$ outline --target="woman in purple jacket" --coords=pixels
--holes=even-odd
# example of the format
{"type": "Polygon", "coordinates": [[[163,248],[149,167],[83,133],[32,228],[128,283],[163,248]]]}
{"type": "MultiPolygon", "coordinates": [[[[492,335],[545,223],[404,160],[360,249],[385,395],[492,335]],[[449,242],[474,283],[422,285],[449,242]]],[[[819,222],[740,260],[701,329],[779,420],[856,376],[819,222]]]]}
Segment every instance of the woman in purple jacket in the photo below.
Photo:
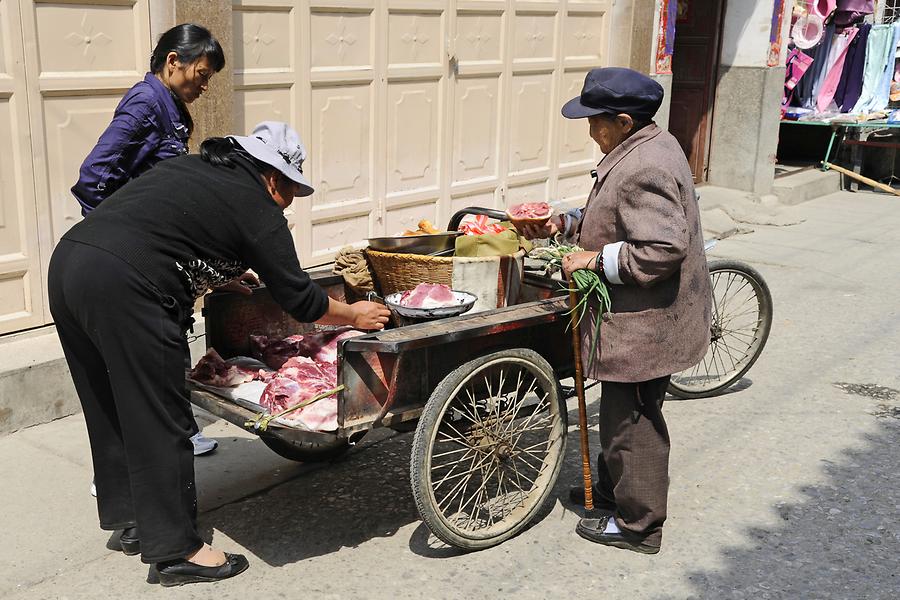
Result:
{"type": "MultiPolygon", "coordinates": [[[[82,207],[82,214],[86,216],[104,200],[130,180],[145,172],[161,160],[187,154],[187,144],[193,129],[193,123],[186,105],[191,103],[207,90],[210,78],[225,66],[225,58],[221,45],[206,28],[195,24],[180,24],[166,31],[160,38],[150,58],[150,72],[127,92],[117,107],[111,122],[81,166],[78,182],[70,189],[82,207]]],[[[191,438],[196,456],[216,450],[217,441],[204,437],[199,431],[191,438]]]]}
{"type": "Polygon", "coordinates": [[[225,66],[225,57],[220,44],[206,28],[193,24],[180,24],[165,32],[160,38],[150,58],[150,72],[127,92],[117,107],[111,122],[81,166],[78,181],[71,189],[86,215],[119,188],[162,160],[187,153],[187,143],[194,126],[186,105],[191,103],[206,91],[210,78],[225,66]]]}

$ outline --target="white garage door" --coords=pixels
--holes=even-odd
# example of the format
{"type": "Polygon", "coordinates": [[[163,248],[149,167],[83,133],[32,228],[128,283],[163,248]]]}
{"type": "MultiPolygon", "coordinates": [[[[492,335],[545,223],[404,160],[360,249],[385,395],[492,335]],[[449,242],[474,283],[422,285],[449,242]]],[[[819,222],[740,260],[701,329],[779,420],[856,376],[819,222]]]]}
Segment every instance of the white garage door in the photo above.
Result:
{"type": "Polygon", "coordinates": [[[0,163],[0,333],[43,324],[42,290],[33,184],[31,150],[29,142],[27,97],[25,84],[24,52],[18,3],[4,0],[0,2],[0,140],[4,141],[4,156],[0,163]]]}
{"type": "Polygon", "coordinates": [[[235,127],[246,132],[259,120],[287,120],[301,131],[311,157],[304,169],[318,190],[312,198],[295,202],[291,216],[298,250],[305,265],[325,263],[342,245],[359,244],[372,235],[395,234],[425,218],[443,226],[457,209],[472,205],[501,208],[518,202],[550,199],[581,204],[592,182],[585,176],[597,158],[584,121],[567,121],[558,115],[561,103],[579,93],[587,69],[603,65],[607,52],[610,2],[559,2],[383,0],[314,0],[310,2],[241,0],[234,3],[235,127]]]}
{"type": "Polygon", "coordinates": [[[0,334],[50,322],[45,293],[46,268],[54,245],[67,228],[81,218],[79,208],[68,189],[74,184],[80,164],[106,126],[121,95],[146,72],[150,44],[148,0],[47,1],[43,0],[0,0],[0,137],[7,145],[5,158],[0,163],[0,334]]]}

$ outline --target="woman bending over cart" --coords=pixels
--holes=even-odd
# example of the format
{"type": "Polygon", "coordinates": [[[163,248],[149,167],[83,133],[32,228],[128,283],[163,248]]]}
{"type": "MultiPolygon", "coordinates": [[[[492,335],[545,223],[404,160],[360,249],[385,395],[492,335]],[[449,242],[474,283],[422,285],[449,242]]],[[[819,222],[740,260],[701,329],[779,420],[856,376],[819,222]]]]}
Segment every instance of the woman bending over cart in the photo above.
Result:
{"type": "Polygon", "coordinates": [[[97,486],[100,527],[106,530],[130,529],[128,553],[141,553],[143,562],[153,565],[163,586],[218,580],[237,575],[249,566],[245,557],[210,548],[198,535],[192,446],[193,420],[185,386],[183,333],[195,300],[209,289],[237,281],[251,268],[264,280],[276,301],[297,321],[350,325],[359,329],[382,329],[390,314],[382,305],[370,302],[346,304],[330,298],[301,270],[283,211],[296,196],[309,196],[314,190],[301,172],[306,153],[298,134],[285,123],[265,121],[249,135],[207,139],[202,145],[200,155],[186,155],[163,161],[110,196],[65,234],[53,254],[49,270],[50,307],[86,419],[97,486]]]}

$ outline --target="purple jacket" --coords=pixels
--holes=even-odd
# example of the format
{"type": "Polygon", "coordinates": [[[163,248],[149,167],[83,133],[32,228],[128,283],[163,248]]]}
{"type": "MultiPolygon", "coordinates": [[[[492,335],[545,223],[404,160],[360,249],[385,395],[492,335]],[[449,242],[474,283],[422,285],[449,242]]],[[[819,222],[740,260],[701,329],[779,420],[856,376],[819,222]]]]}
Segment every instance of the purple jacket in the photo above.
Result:
{"type": "Polygon", "coordinates": [[[189,128],[172,92],[152,73],[147,73],[142,81],[134,85],[125,95],[117,107],[111,122],[81,166],[78,182],[70,189],[82,207],[82,214],[86,215],[105,199],[131,179],[148,170],[159,161],[187,153],[187,142],[189,135],[189,128]]]}

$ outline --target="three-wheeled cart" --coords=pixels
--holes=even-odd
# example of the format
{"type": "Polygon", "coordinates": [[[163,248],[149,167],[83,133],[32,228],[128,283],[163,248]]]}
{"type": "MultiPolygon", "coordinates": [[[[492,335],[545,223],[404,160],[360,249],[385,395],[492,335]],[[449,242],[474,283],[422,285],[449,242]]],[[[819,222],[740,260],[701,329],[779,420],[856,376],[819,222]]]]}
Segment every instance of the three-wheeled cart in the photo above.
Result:
{"type": "MultiPolygon", "coordinates": [[[[574,372],[570,334],[566,331],[568,304],[558,280],[526,273],[516,305],[478,313],[393,328],[345,340],[338,347],[338,422],[335,432],[312,432],[271,421],[263,432],[248,424],[257,414],[232,401],[190,385],[192,402],[227,421],[258,434],[266,445],[283,457],[300,461],[321,461],[336,457],[373,428],[416,429],[410,462],[411,488],[421,517],[435,535],[448,544],[465,549],[484,549],[510,538],[526,527],[548,498],[561,468],[566,444],[567,409],[559,381],[574,372]]],[[[249,335],[285,336],[310,330],[286,315],[262,287],[249,296],[213,293],[206,298],[204,308],[207,344],[225,358],[249,354],[249,335]]],[[[343,299],[343,280],[331,274],[311,275],[333,297],[343,299]]]]}
{"type": "MultiPolygon", "coordinates": [[[[191,402],[228,421],[259,435],[265,444],[285,458],[301,461],[321,461],[336,457],[373,428],[416,429],[410,460],[411,489],[420,515],[434,534],[446,543],[464,549],[481,549],[501,543],[526,527],[547,500],[561,469],[566,444],[567,414],[561,380],[574,374],[567,295],[559,280],[525,271],[516,304],[488,311],[399,327],[344,340],[338,348],[338,429],[333,432],[311,432],[272,421],[264,431],[251,425],[257,414],[228,399],[191,386],[191,402]]],[[[669,392],[682,397],[703,397],[720,393],[740,379],[762,353],[772,321],[772,299],[764,280],[754,268],[735,260],[710,262],[713,309],[710,349],[701,363],[673,377],[669,392]]],[[[204,308],[207,344],[225,358],[249,354],[250,334],[286,337],[312,328],[292,320],[261,287],[250,296],[214,293],[206,297],[204,308]]],[[[314,280],[336,299],[344,298],[343,279],[332,274],[312,274],[314,280]]],[[[505,214],[491,209],[471,208],[456,213],[447,228],[455,231],[463,214],[484,214],[497,219],[505,214]]]]}

